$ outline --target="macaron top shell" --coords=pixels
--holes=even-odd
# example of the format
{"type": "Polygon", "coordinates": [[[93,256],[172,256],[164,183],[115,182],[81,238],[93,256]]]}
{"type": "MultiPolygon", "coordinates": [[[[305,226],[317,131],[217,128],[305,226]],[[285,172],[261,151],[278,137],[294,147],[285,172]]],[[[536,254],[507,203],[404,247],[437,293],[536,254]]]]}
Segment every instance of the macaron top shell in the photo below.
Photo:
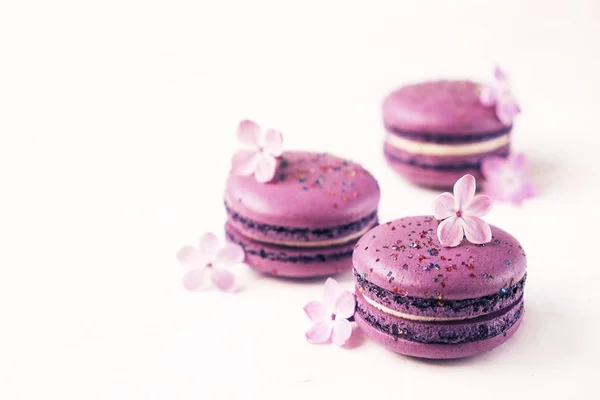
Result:
{"type": "Polygon", "coordinates": [[[262,223],[288,227],[311,228],[330,227],[355,221],[373,214],[377,210],[380,194],[378,183],[372,175],[358,164],[328,154],[307,152],[285,152],[277,161],[277,168],[274,179],[267,183],[258,183],[253,176],[239,176],[231,173],[226,185],[225,202],[227,207],[249,219],[262,223]]]}
{"type": "Polygon", "coordinates": [[[406,296],[453,300],[478,298],[496,293],[517,283],[526,274],[526,256],[519,242],[513,236],[491,224],[492,238],[491,242],[483,245],[472,244],[465,239],[459,246],[450,248],[441,246],[436,233],[438,222],[431,216],[419,216],[403,218],[380,225],[367,232],[358,242],[353,253],[353,264],[358,274],[366,280],[384,289],[406,296]]]}
{"type": "Polygon", "coordinates": [[[496,115],[495,108],[482,105],[479,99],[480,85],[469,81],[449,81],[445,80],[407,85],[388,95],[383,104],[383,117],[386,128],[391,131],[396,130],[411,133],[436,133],[442,136],[449,135],[463,134],[467,135],[480,134],[511,129],[502,124],[496,115]]]}

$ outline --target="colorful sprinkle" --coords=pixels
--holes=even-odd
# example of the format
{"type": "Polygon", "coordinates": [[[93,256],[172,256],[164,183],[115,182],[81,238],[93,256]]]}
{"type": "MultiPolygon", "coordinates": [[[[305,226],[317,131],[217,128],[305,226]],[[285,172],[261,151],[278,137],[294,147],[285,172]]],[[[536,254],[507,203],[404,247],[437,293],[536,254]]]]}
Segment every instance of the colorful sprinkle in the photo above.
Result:
{"type": "Polygon", "coordinates": [[[427,271],[431,271],[433,269],[439,270],[440,268],[439,264],[435,263],[429,263],[429,264],[424,266],[423,269],[423,270],[427,271]]]}

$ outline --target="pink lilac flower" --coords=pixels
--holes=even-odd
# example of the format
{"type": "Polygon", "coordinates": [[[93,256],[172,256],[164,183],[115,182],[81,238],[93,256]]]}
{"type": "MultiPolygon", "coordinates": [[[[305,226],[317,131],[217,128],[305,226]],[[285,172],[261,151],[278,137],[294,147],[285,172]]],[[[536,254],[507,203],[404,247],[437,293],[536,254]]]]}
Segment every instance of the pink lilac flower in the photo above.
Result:
{"type": "Polygon", "coordinates": [[[216,287],[223,291],[233,291],[235,287],[235,279],[233,274],[225,268],[242,263],[245,257],[243,249],[239,246],[232,243],[228,243],[222,248],[215,234],[207,233],[200,238],[198,247],[190,246],[185,246],[178,251],[177,258],[182,265],[190,267],[190,269],[185,275],[183,279],[183,284],[186,289],[192,291],[197,291],[201,289],[203,285],[206,272],[210,273],[212,282],[216,287]]]}
{"type": "Polygon", "coordinates": [[[434,201],[432,205],[434,217],[441,221],[438,226],[437,235],[440,242],[444,247],[454,247],[459,245],[465,236],[468,241],[475,244],[487,243],[491,241],[491,230],[488,224],[480,218],[489,212],[493,202],[490,197],[482,195],[475,196],[476,186],[475,178],[471,175],[465,175],[456,182],[453,189],[454,195],[448,192],[440,194],[434,201]]]}
{"type": "Polygon", "coordinates": [[[238,139],[244,144],[253,148],[252,150],[245,150],[235,153],[232,159],[232,170],[234,174],[245,176],[253,175],[258,182],[265,183],[273,179],[276,169],[276,158],[281,156],[282,152],[282,136],[280,132],[272,129],[267,130],[263,135],[260,127],[254,122],[249,120],[244,120],[240,122],[237,133],[238,139]]]}
{"type": "Polygon", "coordinates": [[[350,291],[340,289],[337,281],[329,277],[325,284],[322,302],[316,301],[312,301],[305,305],[304,310],[310,319],[314,324],[306,333],[306,338],[310,343],[319,344],[328,342],[331,338],[332,342],[340,346],[346,343],[352,333],[352,328],[348,319],[352,317],[354,313],[356,304],[354,295],[350,291]]]}
{"type": "Polygon", "coordinates": [[[535,197],[537,193],[533,184],[529,179],[527,175],[527,164],[524,154],[521,153],[517,154],[512,154],[506,159],[499,157],[488,157],[483,160],[481,168],[485,179],[483,190],[486,194],[499,201],[509,201],[516,205],[520,205],[525,199],[535,197]]]}
{"type": "Polygon", "coordinates": [[[512,123],[515,116],[521,111],[510,89],[506,75],[496,66],[495,73],[495,81],[493,84],[482,87],[480,94],[480,101],[485,106],[495,106],[496,115],[501,122],[506,126],[510,126],[512,123]]]}

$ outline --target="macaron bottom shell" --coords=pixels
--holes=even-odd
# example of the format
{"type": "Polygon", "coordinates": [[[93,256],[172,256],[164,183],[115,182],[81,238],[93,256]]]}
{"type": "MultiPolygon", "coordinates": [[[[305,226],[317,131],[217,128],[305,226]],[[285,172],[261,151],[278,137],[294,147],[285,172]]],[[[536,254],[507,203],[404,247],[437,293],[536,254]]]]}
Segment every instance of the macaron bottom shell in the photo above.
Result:
{"type": "Polygon", "coordinates": [[[354,317],[356,322],[366,335],[379,342],[392,351],[409,356],[431,359],[451,359],[468,357],[488,351],[506,342],[516,331],[520,325],[524,313],[523,298],[514,304],[501,312],[482,318],[468,320],[447,322],[424,322],[414,321],[388,315],[365,302],[361,295],[357,294],[358,307],[354,317]],[[461,343],[461,336],[467,341],[461,343]],[[403,336],[410,337],[411,340],[404,339],[403,336]],[[426,338],[430,334],[431,342],[426,338]],[[451,343],[438,343],[445,341],[451,343]]]}
{"type": "Polygon", "coordinates": [[[332,246],[320,248],[316,247],[295,247],[279,246],[267,243],[262,243],[251,239],[244,236],[234,227],[229,223],[225,223],[225,229],[226,239],[241,246],[245,252],[245,263],[258,272],[274,276],[294,278],[304,278],[321,277],[335,275],[351,268],[352,264],[352,254],[356,240],[337,246],[332,246]]]}
{"type": "Polygon", "coordinates": [[[451,188],[457,180],[466,174],[470,174],[474,176],[478,182],[483,182],[483,177],[480,170],[481,162],[484,158],[494,156],[506,158],[510,152],[510,146],[507,145],[489,152],[460,156],[432,156],[417,154],[413,154],[393,147],[386,143],[384,147],[384,153],[387,162],[395,172],[412,182],[421,186],[439,189],[444,189],[451,188]]]}
{"type": "Polygon", "coordinates": [[[451,188],[457,180],[466,174],[472,174],[479,183],[484,178],[478,168],[464,168],[453,170],[441,170],[428,168],[424,168],[420,166],[396,162],[396,161],[386,154],[386,161],[395,172],[409,181],[419,186],[434,189],[446,189],[451,188]]]}

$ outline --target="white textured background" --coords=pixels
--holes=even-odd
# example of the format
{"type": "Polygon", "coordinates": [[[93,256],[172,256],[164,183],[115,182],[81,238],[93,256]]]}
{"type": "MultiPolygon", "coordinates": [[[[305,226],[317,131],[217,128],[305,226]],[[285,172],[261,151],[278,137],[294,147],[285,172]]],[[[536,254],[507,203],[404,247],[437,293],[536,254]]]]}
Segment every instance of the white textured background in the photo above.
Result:
{"type": "MultiPolygon", "coordinates": [[[[112,399],[317,398],[430,399],[592,399],[598,374],[600,314],[597,228],[600,221],[599,178],[600,4],[595,1],[177,1],[57,1],[0,0],[0,399],[112,399]],[[386,169],[381,153],[383,134],[379,104],[388,91],[405,82],[437,77],[487,79],[498,62],[509,74],[523,110],[515,126],[515,148],[528,153],[542,195],[518,209],[499,203],[487,219],[517,236],[529,255],[526,319],[519,332],[505,345],[482,356],[457,362],[426,362],[395,355],[369,340],[352,350],[306,344],[303,334],[310,324],[301,307],[321,295],[321,282],[298,284],[263,278],[242,269],[246,290],[234,296],[213,292],[189,294],[179,285],[183,272],[173,258],[177,249],[209,230],[221,233],[224,214],[221,198],[238,120],[249,117],[283,132],[287,148],[324,150],[360,161],[376,175],[382,187],[381,220],[428,212],[435,193],[409,186],[386,169]]],[[[339,278],[350,289],[349,274],[339,278]]]]}

